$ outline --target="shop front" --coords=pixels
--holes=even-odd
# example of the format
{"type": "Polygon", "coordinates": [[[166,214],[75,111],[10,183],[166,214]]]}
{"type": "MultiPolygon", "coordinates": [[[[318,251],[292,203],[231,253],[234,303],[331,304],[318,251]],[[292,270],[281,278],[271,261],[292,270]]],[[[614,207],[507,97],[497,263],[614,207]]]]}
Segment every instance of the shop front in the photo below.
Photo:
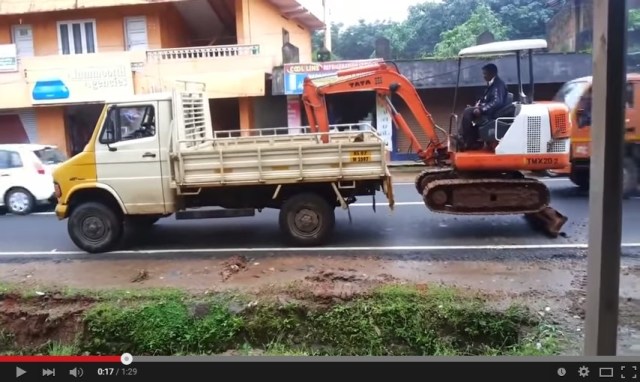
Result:
{"type": "MultiPolygon", "coordinates": [[[[376,98],[374,91],[362,91],[339,94],[333,94],[326,97],[330,124],[345,124],[370,123],[384,139],[389,152],[393,154],[393,127],[391,118],[385,107],[376,98]]],[[[305,77],[316,78],[334,75],[339,70],[369,65],[373,63],[383,61],[379,59],[367,60],[339,61],[304,64],[284,64],[284,93],[287,98],[287,109],[289,134],[300,133],[300,126],[307,126],[308,122],[301,99],[304,81],[305,77]]]]}

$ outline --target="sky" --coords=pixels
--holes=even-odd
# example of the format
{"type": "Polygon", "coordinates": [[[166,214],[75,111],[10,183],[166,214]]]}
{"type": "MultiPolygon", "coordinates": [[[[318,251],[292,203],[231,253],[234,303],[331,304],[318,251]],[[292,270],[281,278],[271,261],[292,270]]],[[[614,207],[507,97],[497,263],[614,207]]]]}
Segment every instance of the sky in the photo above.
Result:
{"type": "Polygon", "coordinates": [[[350,25],[357,24],[359,19],[364,19],[369,22],[377,20],[387,20],[400,21],[406,18],[409,6],[424,2],[429,0],[335,0],[331,0],[330,6],[332,23],[342,23],[346,25],[350,25]]]}

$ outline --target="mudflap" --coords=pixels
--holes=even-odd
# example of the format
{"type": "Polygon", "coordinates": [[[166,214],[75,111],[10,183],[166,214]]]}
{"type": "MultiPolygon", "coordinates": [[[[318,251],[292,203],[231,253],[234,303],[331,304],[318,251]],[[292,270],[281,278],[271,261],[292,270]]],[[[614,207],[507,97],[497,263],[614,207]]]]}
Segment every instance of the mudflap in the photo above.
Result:
{"type": "Polygon", "coordinates": [[[569,219],[556,210],[551,207],[547,206],[540,211],[535,213],[529,213],[524,215],[528,223],[535,229],[540,231],[553,238],[557,238],[562,231],[561,230],[564,225],[569,219]]]}
{"type": "Polygon", "coordinates": [[[388,205],[391,211],[393,211],[395,203],[394,196],[392,178],[391,176],[388,176],[383,179],[382,188],[383,192],[385,195],[388,201],[388,205]]]}

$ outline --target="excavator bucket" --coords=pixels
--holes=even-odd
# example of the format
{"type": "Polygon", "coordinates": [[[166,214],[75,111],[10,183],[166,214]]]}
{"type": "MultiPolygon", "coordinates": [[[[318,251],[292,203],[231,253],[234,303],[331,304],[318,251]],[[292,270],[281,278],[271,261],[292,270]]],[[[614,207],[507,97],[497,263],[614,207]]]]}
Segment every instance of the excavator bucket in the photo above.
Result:
{"type": "Polygon", "coordinates": [[[547,206],[540,211],[535,213],[529,213],[524,215],[529,224],[535,229],[539,230],[554,238],[559,236],[562,228],[567,221],[568,218],[552,208],[547,206]]]}

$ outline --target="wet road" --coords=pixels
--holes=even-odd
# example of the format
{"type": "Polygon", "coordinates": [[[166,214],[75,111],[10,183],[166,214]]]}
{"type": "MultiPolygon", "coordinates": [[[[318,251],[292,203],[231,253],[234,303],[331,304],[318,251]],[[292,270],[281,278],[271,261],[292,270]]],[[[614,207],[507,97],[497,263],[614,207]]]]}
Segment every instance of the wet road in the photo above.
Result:
{"type": "MultiPolygon", "coordinates": [[[[570,219],[563,229],[567,237],[551,239],[532,231],[521,216],[464,217],[429,213],[411,183],[399,183],[395,185],[396,211],[390,212],[383,195],[377,196],[377,213],[372,210],[370,198],[362,198],[351,208],[352,224],[346,211],[338,209],[336,229],[332,242],[328,246],[305,251],[331,251],[336,249],[360,251],[407,250],[443,250],[464,247],[470,249],[499,249],[504,246],[515,246],[521,249],[551,249],[556,248],[577,249],[587,244],[588,197],[565,179],[546,179],[552,191],[553,206],[570,219]]],[[[181,252],[204,253],[243,249],[265,251],[284,249],[277,225],[277,211],[269,210],[248,218],[188,221],[175,221],[172,217],[162,220],[148,233],[143,236],[126,238],[124,251],[159,253],[181,252]]],[[[66,222],[60,222],[50,212],[23,217],[9,215],[0,217],[0,258],[21,254],[65,253],[72,255],[79,251],[67,236],[66,222]]],[[[623,241],[630,247],[640,247],[640,231],[633,225],[640,220],[640,197],[624,201],[624,218],[623,241]]]]}

